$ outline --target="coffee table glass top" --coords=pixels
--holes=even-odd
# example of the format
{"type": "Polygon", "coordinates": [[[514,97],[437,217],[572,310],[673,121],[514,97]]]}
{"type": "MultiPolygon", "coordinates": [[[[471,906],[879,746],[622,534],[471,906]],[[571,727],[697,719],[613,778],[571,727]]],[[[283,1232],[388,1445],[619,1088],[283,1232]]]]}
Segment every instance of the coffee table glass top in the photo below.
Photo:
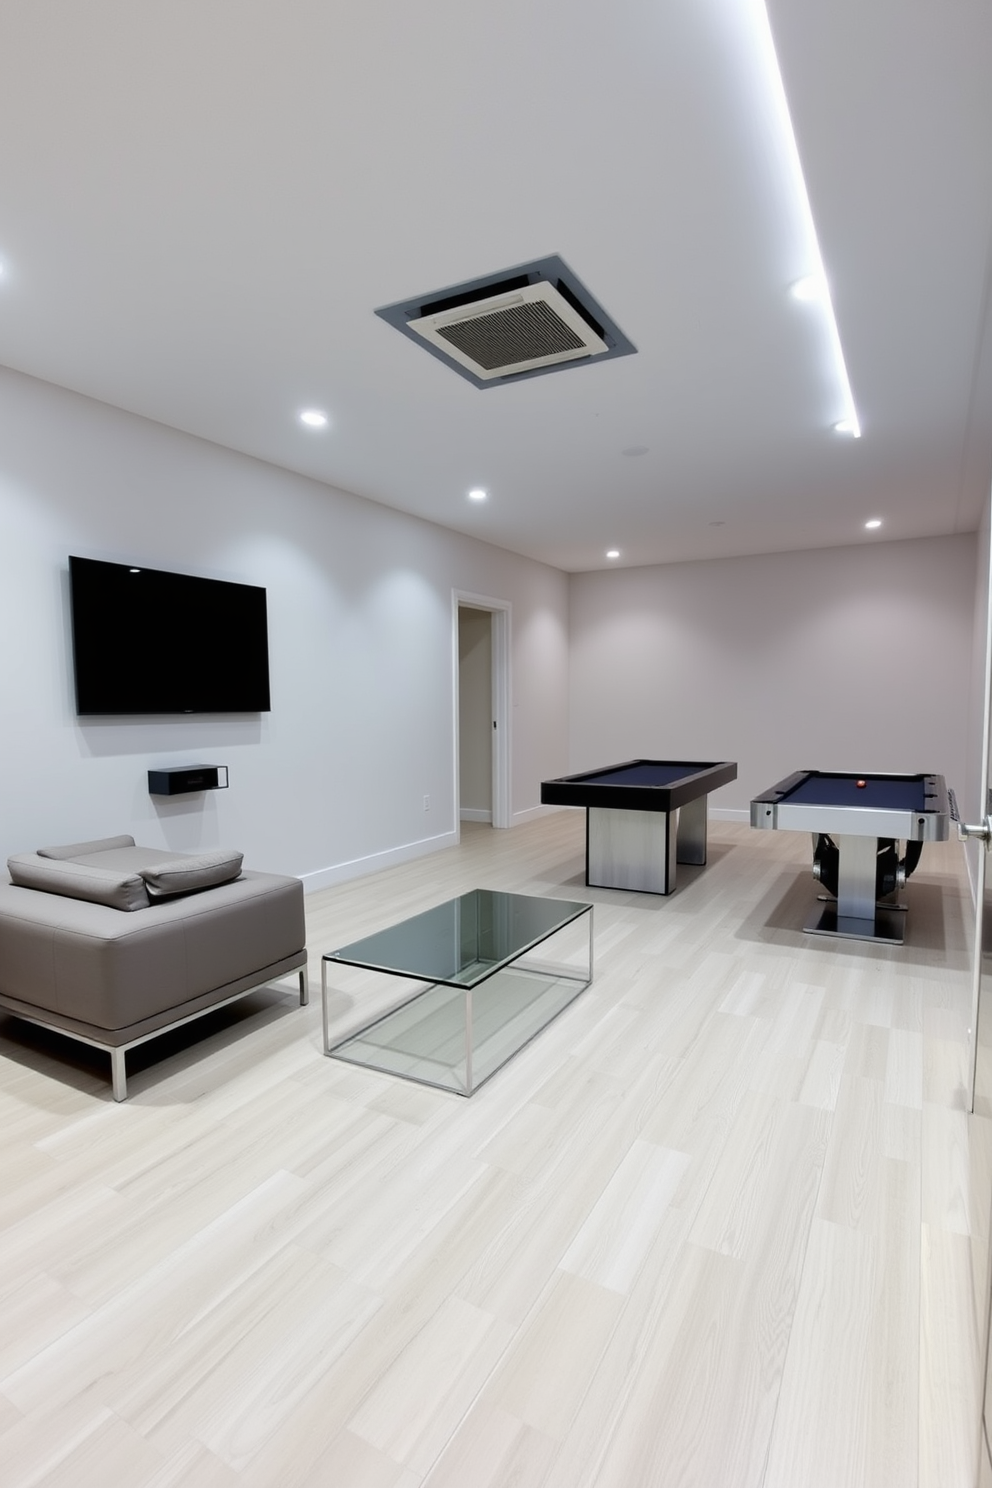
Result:
{"type": "Polygon", "coordinates": [[[481,889],[476,889],[381,931],[325,954],[325,960],[461,988],[475,987],[551,935],[589,911],[589,903],[563,901],[481,889]]]}

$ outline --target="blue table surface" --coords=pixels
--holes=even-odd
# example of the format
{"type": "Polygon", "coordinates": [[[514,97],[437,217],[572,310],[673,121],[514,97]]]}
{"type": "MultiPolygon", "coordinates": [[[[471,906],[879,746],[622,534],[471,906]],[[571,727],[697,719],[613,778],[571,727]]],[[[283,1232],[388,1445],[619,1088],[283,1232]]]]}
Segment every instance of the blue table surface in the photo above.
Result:
{"type": "Polygon", "coordinates": [[[788,803],[830,807],[861,807],[865,809],[923,811],[926,805],[924,781],[923,777],[906,779],[895,778],[822,775],[812,772],[781,800],[788,803]],[[865,786],[859,788],[856,783],[859,778],[865,778],[865,786]]]}
{"type": "Polygon", "coordinates": [[[674,782],[696,774],[706,766],[691,762],[669,762],[641,761],[616,770],[593,771],[573,779],[592,785],[609,784],[640,786],[668,786],[674,782]]]}

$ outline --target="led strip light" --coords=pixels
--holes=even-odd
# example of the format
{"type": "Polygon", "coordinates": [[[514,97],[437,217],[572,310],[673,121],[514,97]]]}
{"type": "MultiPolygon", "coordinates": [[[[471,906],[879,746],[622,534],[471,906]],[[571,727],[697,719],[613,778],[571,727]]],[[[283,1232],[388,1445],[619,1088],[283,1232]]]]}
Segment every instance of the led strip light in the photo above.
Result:
{"type": "Polygon", "coordinates": [[[765,0],[750,0],[754,34],[757,40],[766,76],[767,87],[786,152],[794,195],[805,233],[810,264],[808,272],[792,289],[797,298],[818,303],[823,313],[841,396],[841,413],[833,425],[837,432],[859,439],[861,429],[845,361],[841,340],[818,239],[812,210],[765,0]]]}

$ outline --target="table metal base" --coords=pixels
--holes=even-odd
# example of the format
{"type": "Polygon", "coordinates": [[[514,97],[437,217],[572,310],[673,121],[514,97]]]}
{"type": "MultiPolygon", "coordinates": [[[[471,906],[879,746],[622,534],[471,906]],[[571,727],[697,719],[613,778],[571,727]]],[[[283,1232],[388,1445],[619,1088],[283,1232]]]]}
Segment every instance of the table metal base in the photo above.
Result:
{"type": "Polygon", "coordinates": [[[707,795],[702,795],[672,812],[587,807],[586,858],[586,884],[591,886],[669,895],[677,888],[677,864],[704,866],[707,860],[707,795]]]}
{"type": "Polygon", "coordinates": [[[847,938],[878,943],[902,944],[904,939],[904,910],[900,907],[888,908],[877,906],[873,918],[840,914],[836,901],[814,908],[804,925],[805,933],[831,937],[847,938]]]}

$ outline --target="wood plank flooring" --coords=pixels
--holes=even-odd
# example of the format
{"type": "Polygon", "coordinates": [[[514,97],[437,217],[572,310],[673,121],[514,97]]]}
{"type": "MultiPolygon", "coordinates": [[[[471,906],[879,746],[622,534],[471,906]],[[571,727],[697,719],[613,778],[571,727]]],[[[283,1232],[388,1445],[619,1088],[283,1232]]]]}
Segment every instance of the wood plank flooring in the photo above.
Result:
{"type": "MultiPolygon", "coordinates": [[[[977,1307],[989,1230],[990,1122],[964,1114],[969,978],[966,880],[958,844],[930,844],[908,888],[907,944],[894,949],[805,937],[799,928],[815,895],[807,836],[711,822],[709,866],[679,869],[680,889],[669,899],[583,887],[583,813],[563,811],[504,833],[466,824],[461,846],[312,896],[307,902],[313,1003],[299,1010],[291,978],[129,1056],[129,1102],[115,1106],[99,1054],[7,1019],[0,1023],[0,1456],[6,1488],[529,1488],[971,1488],[977,1464],[977,1307]],[[591,988],[469,1101],[321,1056],[319,954],[474,886],[595,901],[596,978],[591,988]]],[[[332,1032],[343,1035],[409,989],[355,969],[332,971],[332,1032]]]]}

